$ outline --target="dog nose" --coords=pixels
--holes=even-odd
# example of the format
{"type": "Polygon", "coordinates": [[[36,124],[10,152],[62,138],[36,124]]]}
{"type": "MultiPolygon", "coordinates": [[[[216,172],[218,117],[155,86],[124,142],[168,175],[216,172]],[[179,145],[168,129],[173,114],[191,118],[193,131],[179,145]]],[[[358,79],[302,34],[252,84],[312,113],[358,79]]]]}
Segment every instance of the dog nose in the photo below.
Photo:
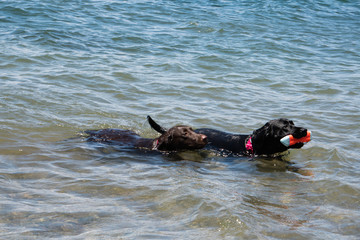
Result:
{"type": "Polygon", "coordinates": [[[207,142],[207,136],[205,135],[201,135],[201,139],[203,142],[207,142]]]}
{"type": "Polygon", "coordinates": [[[306,137],[307,131],[307,129],[303,128],[302,127],[300,131],[303,136],[303,133],[306,137]]]}
{"type": "Polygon", "coordinates": [[[299,138],[304,137],[308,134],[307,133],[308,130],[304,128],[298,128],[293,135],[294,135],[295,138],[299,138]]]}

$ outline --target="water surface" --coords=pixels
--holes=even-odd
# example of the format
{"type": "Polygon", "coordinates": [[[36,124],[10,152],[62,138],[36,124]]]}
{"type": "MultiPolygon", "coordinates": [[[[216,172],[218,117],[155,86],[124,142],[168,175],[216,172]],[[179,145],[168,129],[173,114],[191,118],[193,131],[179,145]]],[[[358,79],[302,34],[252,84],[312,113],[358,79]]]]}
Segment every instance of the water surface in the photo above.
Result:
{"type": "Polygon", "coordinates": [[[358,239],[360,230],[359,110],[360,72],[360,4],[356,1],[160,1],[24,1],[0,2],[0,124],[0,237],[10,239],[64,238],[76,239],[358,239]],[[177,124],[187,124],[195,128],[208,127],[235,133],[250,133],[272,118],[286,117],[312,131],[315,139],[300,150],[291,150],[282,160],[244,157],[228,157],[205,151],[184,152],[168,155],[86,143],[78,134],[85,129],[116,128],[132,129],[144,137],[157,137],[145,121],[148,114],[167,128],[177,124]]]}

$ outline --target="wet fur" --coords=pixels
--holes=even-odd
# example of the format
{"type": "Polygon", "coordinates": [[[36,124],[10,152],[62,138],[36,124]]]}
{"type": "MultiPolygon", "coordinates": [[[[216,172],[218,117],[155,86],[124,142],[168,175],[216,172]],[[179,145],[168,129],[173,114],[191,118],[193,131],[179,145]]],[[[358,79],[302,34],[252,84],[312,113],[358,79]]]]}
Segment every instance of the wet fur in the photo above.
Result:
{"type": "MultiPolygon", "coordinates": [[[[208,147],[220,151],[225,150],[235,154],[250,155],[250,154],[257,155],[271,155],[283,152],[290,148],[285,146],[279,141],[283,137],[292,134],[296,138],[306,137],[307,129],[301,127],[297,127],[292,121],[285,118],[280,118],[268,122],[263,126],[255,131],[251,134],[234,134],[207,128],[203,128],[195,130],[196,133],[205,134],[208,139],[208,147]],[[245,146],[247,141],[251,137],[254,152],[250,153],[247,151],[245,146]]],[[[289,147],[292,148],[300,148],[305,144],[299,143],[289,147]]],[[[156,131],[159,127],[154,128],[152,122],[156,122],[152,121],[150,124],[156,131]]]]}
{"type": "Polygon", "coordinates": [[[157,129],[162,132],[161,136],[155,139],[143,138],[134,132],[130,130],[114,129],[90,130],[84,132],[89,135],[88,137],[88,141],[95,142],[99,142],[113,144],[117,145],[130,146],[136,148],[142,148],[154,150],[167,151],[172,151],[188,149],[199,149],[204,147],[207,143],[207,138],[205,135],[196,133],[188,126],[178,125],[167,130],[163,129],[165,128],[157,129]]]}

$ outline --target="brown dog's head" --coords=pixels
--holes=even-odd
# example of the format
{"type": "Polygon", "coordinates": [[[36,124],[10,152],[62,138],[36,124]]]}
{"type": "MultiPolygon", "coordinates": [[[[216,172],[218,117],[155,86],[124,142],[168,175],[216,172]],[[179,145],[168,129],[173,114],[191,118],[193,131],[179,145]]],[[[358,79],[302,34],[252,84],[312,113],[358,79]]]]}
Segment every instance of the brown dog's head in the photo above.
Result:
{"type": "Polygon", "coordinates": [[[152,128],[158,132],[162,134],[160,137],[155,140],[154,149],[169,151],[179,150],[186,149],[190,150],[195,149],[200,149],[204,147],[207,143],[207,136],[203,134],[199,134],[194,132],[192,128],[188,126],[181,125],[173,127],[168,130],[165,129],[160,126],[153,120],[148,115],[148,120],[152,128]]]}

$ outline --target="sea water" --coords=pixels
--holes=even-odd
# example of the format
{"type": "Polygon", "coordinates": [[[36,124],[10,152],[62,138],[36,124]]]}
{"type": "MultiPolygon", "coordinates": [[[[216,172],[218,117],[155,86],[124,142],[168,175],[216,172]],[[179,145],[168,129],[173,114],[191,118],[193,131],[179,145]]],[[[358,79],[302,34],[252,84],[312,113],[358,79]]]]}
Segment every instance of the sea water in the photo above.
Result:
{"type": "Polygon", "coordinates": [[[0,239],[43,239],[54,238],[77,239],[358,239],[360,235],[360,157],[359,107],[360,77],[360,5],[358,1],[332,0],[310,1],[200,1],[103,1],[4,0],[0,4],[0,239]],[[184,123],[195,128],[208,127],[229,132],[249,134],[271,119],[285,117],[312,131],[314,139],[301,149],[289,151],[282,159],[270,158],[231,156],[203,150],[168,154],[119,148],[112,146],[87,143],[80,133],[87,129],[118,128],[133,130],[143,137],[154,138],[159,135],[145,122],[149,114],[165,128],[184,123]]]}

